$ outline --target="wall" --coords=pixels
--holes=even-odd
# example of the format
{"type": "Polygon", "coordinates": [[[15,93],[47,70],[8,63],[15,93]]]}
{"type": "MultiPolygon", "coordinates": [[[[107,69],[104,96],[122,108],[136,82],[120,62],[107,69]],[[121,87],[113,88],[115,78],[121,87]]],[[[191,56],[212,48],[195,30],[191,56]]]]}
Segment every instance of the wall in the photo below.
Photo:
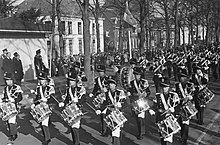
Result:
{"type": "MultiPolygon", "coordinates": [[[[10,53],[11,51],[11,57],[13,57],[13,53],[17,51],[20,55],[21,60],[23,64],[24,74],[24,80],[32,80],[35,78],[34,61],[34,57],[36,53],[36,50],[41,49],[41,53],[43,60],[43,61],[45,64],[47,68],[48,66],[47,50],[47,46],[46,39],[44,38],[6,38],[1,38],[0,41],[0,48],[1,50],[5,48],[7,48],[10,53]]],[[[3,74],[1,74],[0,76],[1,78],[3,74]]],[[[2,50],[0,53],[1,54],[2,54],[2,50]]]]}

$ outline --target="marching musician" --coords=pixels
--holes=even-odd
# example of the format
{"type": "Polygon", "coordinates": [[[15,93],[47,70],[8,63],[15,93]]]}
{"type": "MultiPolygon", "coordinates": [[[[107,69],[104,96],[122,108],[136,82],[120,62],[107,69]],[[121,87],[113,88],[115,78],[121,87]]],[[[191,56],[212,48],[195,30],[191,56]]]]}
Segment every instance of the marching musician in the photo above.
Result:
{"type": "Polygon", "coordinates": [[[78,78],[78,85],[82,85],[82,82],[86,82],[87,80],[87,78],[84,72],[82,70],[81,72],[80,62],[76,61],[75,61],[70,69],[71,72],[75,72],[77,74],[78,78]]]}
{"type": "MultiPolygon", "coordinates": [[[[79,102],[80,100],[84,100],[81,98],[85,98],[84,96],[86,93],[86,89],[82,86],[77,85],[78,81],[78,77],[76,72],[71,72],[71,70],[68,74],[67,80],[67,84],[66,95],[65,93],[66,98],[65,98],[64,102],[59,103],[59,107],[63,107],[69,105],[71,103],[76,103],[76,104],[80,109],[80,105],[84,102],[79,102]]],[[[76,123],[71,126],[70,127],[73,141],[73,145],[80,145],[79,132],[80,125],[80,121],[79,119],[76,123]]]]}
{"type": "MultiPolygon", "coordinates": [[[[174,107],[169,106],[168,103],[168,99],[173,96],[176,95],[177,97],[177,93],[171,91],[170,85],[170,81],[168,77],[162,77],[160,81],[161,92],[160,93],[156,93],[156,98],[154,99],[154,103],[153,105],[149,111],[150,114],[152,115],[156,114],[156,123],[158,123],[164,120],[166,116],[171,114],[174,113],[175,110],[174,107]]],[[[173,139],[173,135],[170,136],[166,138],[163,138],[161,133],[160,131],[161,139],[161,145],[167,145],[168,142],[171,142],[172,144],[173,139]]]]}
{"type": "MultiPolygon", "coordinates": [[[[90,97],[96,96],[102,93],[108,92],[107,91],[107,82],[108,78],[106,74],[105,73],[105,69],[106,71],[105,65],[98,65],[96,70],[98,70],[96,71],[100,74],[99,75],[96,79],[95,77],[95,82],[93,90],[91,94],[90,93],[90,97]]],[[[106,128],[107,128],[105,123],[103,119],[104,119],[103,113],[101,113],[103,111],[102,109],[100,110],[100,108],[97,108],[101,111],[100,113],[98,110],[97,113],[98,114],[100,115],[101,123],[101,135],[103,136],[107,136],[106,132],[106,128]]]]}
{"type": "Polygon", "coordinates": [[[192,73],[192,80],[190,80],[194,83],[195,89],[195,90],[194,94],[193,99],[195,103],[195,106],[198,111],[197,115],[198,123],[198,124],[202,125],[203,123],[204,108],[205,108],[204,100],[201,100],[201,98],[198,98],[199,92],[200,92],[204,89],[208,82],[208,75],[202,72],[202,68],[198,65],[194,67],[194,71],[195,71],[193,75],[192,73]]]}
{"type": "Polygon", "coordinates": [[[177,93],[180,98],[180,103],[176,106],[175,110],[177,113],[178,117],[178,121],[180,125],[181,129],[181,141],[182,145],[187,145],[188,136],[189,128],[189,121],[190,121],[187,115],[187,113],[183,108],[186,104],[188,101],[192,100],[192,94],[190,93],[194,92],[194,88],[190,82],[188,81],[187,80],[187,70],[185,69],[180,69],[178,76],[179,80],[180,81],[175,84],[175,88],[177,93]]]}
{"type": "MultiPolygon", "coordinates": [[[[32,90],[31,91],[31,92],[36,94],[36,98],[34,98],[34,102],[31,106],[31,109],[34,109],[36,105],[40,104],[42,102],[46,103],[48,105],[52,100],[53,97],[54,99],[55,91],[54,86],[48,85],[47,78],[47,74],[44,72],[39,72],[38,77],[39,83],[37,87],[36,86],[36,91],[32,90]]],[[[43,120],[40,124],[44,137],[43,145],[48,145],[51,140],[49,128],[49,116],[44,120],[43,120]]]]}
{"type": "Polygon", "coordinates": [[[134,68],[137,64],[137,60],[135,58],[131,58],[129,62],[130,64],[129,70],[128,74],[129,72],[128,77],[128,85],[130,85],[130,82],[134,80],[134,76],[133,71],[134,68]]]}
{"type": "MultiPolygon", "coordinates": [[[[112,111],[116,110],[120,110],[122,107],[123,100],[126,98],[123,90],[116,89],[117,84],[116,81],[115,76],[109,76],[108,81],[107,79],[108,86],[108,90],[109,91],[105,92],[106,96],[106,98],[101,109],[103,113],[105,117],[111,113],[112,111]]],[[[120,145],[120,134],[121,130],[119,126],[118,128],[117,128],[111,132],[112,140],[113,145],[120,145]]],[[[102,112],[101,111],[97,110],[100,112],[102,112]]]]}
{"type": "MultiPolygon", "coordinates": [[[[134,67],[134,71],[133,72],[134,76],[134,80],[130,82],[130,89],[129,87],[128,92],[130,92],[130,100],[131,104],[134,104],[138,99],[142,98],[146,99],[150,94],[151,93],[149,88],[148,79],[147,81],[146,76],[143,76],[143,68],[141,67],[134,67]]],[[[137,124],[138,130],[138,134],[137,139],[141,140],[142,138],[143,140],[143,136],[145,133],[145,121],[144,123],[145,116],[145,112],[137,113],[136,114],[134,110],[133,109],[132,107],[132,114],[135,116],[137,124]]]]}
{"type": "MultiPolygon", "coordinates": [[[[6,84],[5,88],[4,86],[3,94],[3,98],[0,98],[0,103],[4,103],[9,102],[14,103],[16,107],[16,109],[18,109],[17,104],[19,102],[22,100],[22,95],[23,91],[22,91],[20,86],[15,84],[14,84],[13,80],[12,75],[11,73],[6,73],[5,72],[4,77],[6,84]]],[[[10,134],[9,140],[12,141],[16,140],[17,136],[18,137],[17,133],[17,129],[16,116],[13,117],[7,120],[9,130],[10,134]]]]}

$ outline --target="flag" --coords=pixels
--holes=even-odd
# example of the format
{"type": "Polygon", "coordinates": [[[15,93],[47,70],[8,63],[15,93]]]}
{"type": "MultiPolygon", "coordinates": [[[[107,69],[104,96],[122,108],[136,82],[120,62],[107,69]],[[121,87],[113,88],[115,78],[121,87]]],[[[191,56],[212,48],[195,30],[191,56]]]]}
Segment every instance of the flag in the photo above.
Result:
{"type": "Polygon", "coordinates": [[[130,25],[135,28],[136,26],[137,28],[137,22],[135,18],[133,16],[128,8],[128,2],[126,2],[126,6],[124,14],[124,21],[130,25]]]}

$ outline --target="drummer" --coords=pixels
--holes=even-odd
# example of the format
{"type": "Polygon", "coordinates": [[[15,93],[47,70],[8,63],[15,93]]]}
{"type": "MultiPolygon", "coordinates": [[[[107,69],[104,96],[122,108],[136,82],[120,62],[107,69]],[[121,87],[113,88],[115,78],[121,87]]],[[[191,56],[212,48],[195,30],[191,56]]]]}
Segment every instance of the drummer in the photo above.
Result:
{"type": "Polygon", "coordinates": [[[180,125],[181,129],[181,144],[183,145],[187,145],[188,136],[189,128],[189,121],[190,121],[188,117],[187,116],[187,112],[183,109],[184,105],[191,100],[192,100],[192,95],[189,93],[194,91],[194,89],[193,87],[189,87],[188,89],[188,86],[192,84],[187,81],[187,70],[185,69],[180,69],[178,74],[179,82],[175,84],[176,89],[175,87],[177,93],[181,99],[180,103],[176,108],[175,110],[178,116],[178,121],[180,125]]]}
{"type": "MultiPolygon", "coordinates": [[[[109,115],[112,111],[116,110],[120,110],[122,107],[122,103],[126,97],[125,98],[125,94],[123,90],[116,89],[116,85],[117,87],[115,76],[109,76],[108,83],[108,91],[104,94],[106,94],[106,100],[105,100],[101,109],[104,110],[103,113],[105,116],[109,115]]],[[[111,134],[112,138],[112,141],[113,145],[120,145],[120,134],[121,130],[119,126],[118,128],[114,130],[113,129],[111,134]]],[[[97,110],[97,112],[102,112],[99,110],[97,110]]]]}
{"type": "MultiPolygon", "coordinates": [[[[15,104],[17,110],[17,103],[21,101],[22,100],[22,96],[23,90],[22,92],[21,87],[15,84],[14,84],[13,80],[12,75],[11,73],[5,73],[4,75],[5,83],[6,81],[6,86],[4,87],[3,94],[3,98],[0,98],[0,103],[10,102],[15,104]]],[[[12,141],[16,140],[18,136],[17,133],[17,129],[16,116],[14,116],[7,121],[10,134],[9,140],[12,141]]]]}
{"type": "MultiPolygon", "coordinates": [[[[148,82],[146,78],[146,76],[144,76],[143,69],[143,67],[134,67],[133,72],[134,76],[134,80],[130,82],[130,89],[129,87],[128,92],[130,92],[130,100],[131,104],[132,104],[136,103],[134,102],[141,98],[145,98],[145,99],[149,96],[151,92],[150,91],[148,82]]],[[[132,107],[132,114],[135,116],[137,124],[138,130],[138,134],[137,139],[142,140],[145,133],[145,125],[144,121],[145,117],[145,112],[137,113],[133,109],[133,105],[132,107]]]]}
{"type": "MultiPolygon", "coordinates": [[[[160,93],[156,93],[156,98],[152,101],[154,101],[154,103],[152,107],[149,111],[150,114],[152,115],[156,114],[156,123],[158,123],[164,120],[166,116],[167,115],[171,114],[175,111],[174,107],[172,107],[168,106],[168,98],[171,97],[172,94],[177,95],[177,93],[171,91],[170,85],[170,81],[168,77],[162,77],[160,81],[160,85],[161,89],[160,93]]],[[[166,138],[163,138],[161,133],[160,132],[161,140],[161,145],[167,145],[168,142],[173,142],[173,135],[170,136],[166,138]]]]}
{"type": "MultiPolygon", "coordinates": [[[[49,85],[48,86],[47,77],[47,73],[45,72],[40,72],[38,76],[39,83],[37,87],[36,88],[35,95],[36,93],[36,98],[34,98],[34,103],[31,105],[31,109],[34,109],[36,105],[40,104],[42,102],[46,103],[48,106],[53,99],[55,94],[55,90],[53,86],[49,85]]],[[[40,123],[40,124],[44,137],[43,145],[48,145],[51,140],[49,128],[49,117],[47,117],[47,118],[40,123]]],[[[32,90],[31,90],[32,92],[34,91],[32,90]]]]}
{"type": "MultiPolygon", "coordinates": [[[[68,75],[67,80],[67,84],[66,95],[65,93],[66,98],[65,98],[64,102],[59,103],[59,107],[63,107],[69,105],[71,103],[75,103],[80,109],[80,105],[84,102],[80,102],[78,101],[83,100],[84,96],[86,93],[86,89],[81,85],[77,85],[78,81],[77,77],[78,79],[77,73],[73,72],[69,72],[68,75]]],[[[80,121],[79,119],[76,123],[71,126],[70,126],[73,142],[74,145],[80,145],[79,131],[80,125],[80,121]]]]}
{"type": "Polygon", "coordinates": [[[204,89],[208,82],[208,75],[202,72],[202,68],[198,65],[194,67],[194,73],[192,75],[192,80],[190,80],[194,83],[195,87],[195,91],[194,94],[193,99],[195,103],[195,106],[198,111],[197,115],[198,123],[198,124],[203,125],[203,120],[205,104],[203,103],[206,101],[199,99],[201,98],[198,98],[199,91],[200,92],[204,89]]]}
{"type": "MultiPolygon", "coordinates": [[[[92,92],[89,96],[91,97],[99,95],[99,94],[107,92],[107,83],[108,77],[105,73],[106,70],[105,65],[98,65],[96,71],[97,69],[97,71],[99,75],[96,79],[95,77],[95,82],[94,87],[92,92]]],[[[102,112],[103,110],[99,108],[98,108],[101,112],[101,114],[98,110],[98,115],[100,115],[101,125],[101,135],[103,136],[107,136],[106,130],[106,128],[107,130],[106,125],[103,119],[104,119],[104,116],[102,112]]]]}

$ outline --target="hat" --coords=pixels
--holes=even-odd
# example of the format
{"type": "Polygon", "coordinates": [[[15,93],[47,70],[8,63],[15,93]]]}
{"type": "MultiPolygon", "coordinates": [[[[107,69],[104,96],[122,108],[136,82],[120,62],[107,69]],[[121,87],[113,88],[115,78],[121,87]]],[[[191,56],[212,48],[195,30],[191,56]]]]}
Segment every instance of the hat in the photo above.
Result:
{"type": "Polygon", "coordinates": [[[42,51],[39,49],[35,52],[38,54],[42,51]]]}
{"type": "Polygon", "coordinates": [[[105,69],[105,65],[98,65],[97,67],[97,71],[100,72],[105,72],[106,68],[105,69]]]}
{"type": "Polygon", "coordinates": [[[134,75],[141,75],[143,72],[143,68],[141,67],[134,67],[133,72],[134,75]]]}
{"type": "Polygon", "coordinates": [[[5,48],[2,50],[3,52],[8,51],[7,48],[5,48]]]}
{"type": "Polygon", "coordinates": [[[178,76],[179,74],[179,77],[187,77],[187,70],[185,69],[180,69],[179,72],[178,76]]]}
{"type": "Polygon", "coordinates": [[[42,71],[40,73],[39,71],[38,78],[39,80],[43,80],[47,79],[47,73],[42,71]]]}
{"type": "Polygon", "coordinates": [[[107,82],[109,83],[107,84],[114,83],[112,84],[117,84],[116,81],[116,80],[115,76],[109,76],[107,82]]]}
{"type": "Polygon", "coordinates": [[[131,63],[129,64],[136,64],[137,62],[138,61],[134,58],[131,58],[129,62],[131,63]]]}
{"type": "Polygon", "coordinates": [[[169,87],[170,85],[170,79],[167,77],[162,77],[160,81],[160,85],[163,87],[169,87]]]}
{"type": "Polygon", "coordinates": [[[12,80],[12,73],[6,73],[8,72],[4,73],[4,79],[7,80],[12,80]]]}
{"type": "Polygon", "coordinates": [[[16,57],[19,55],[16,51],[14,54],[15,58],[16,57]]]}
{"type": "Polygon", "coordinates": [[[80,68],[80,62],[76,62],[78,61],[74,62],[73,66],[79,68],[80,68]]]}
{"type": "Polygon", "coordinates": [[[73,72],[69,72],[68,75],[67,79],[72,81],[76,81],[77,79],[77,73],[73,72]]]}

